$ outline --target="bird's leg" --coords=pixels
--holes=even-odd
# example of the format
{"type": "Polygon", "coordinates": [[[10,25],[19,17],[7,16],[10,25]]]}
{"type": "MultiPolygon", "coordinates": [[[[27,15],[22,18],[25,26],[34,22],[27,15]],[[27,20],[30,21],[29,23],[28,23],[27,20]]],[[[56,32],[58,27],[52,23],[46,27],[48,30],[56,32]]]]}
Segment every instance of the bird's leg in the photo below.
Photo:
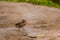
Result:
{"type": "Polygon", "coordinates": [[[18,28],[18,31],[20,31],[20,28],[18,28]]]}

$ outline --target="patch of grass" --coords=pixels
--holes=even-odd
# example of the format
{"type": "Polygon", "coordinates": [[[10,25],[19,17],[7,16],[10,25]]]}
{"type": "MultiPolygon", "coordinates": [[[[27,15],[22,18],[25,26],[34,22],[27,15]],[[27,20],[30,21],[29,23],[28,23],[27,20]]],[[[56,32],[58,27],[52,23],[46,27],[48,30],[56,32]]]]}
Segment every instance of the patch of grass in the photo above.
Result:
{"type": "Polygon", "coordinates": [[[0,0],[0,1],[4,1],[15,2],[25,2],[34,4],[38,5],[42,5],[47,6],[60,8],[60,5],[56,3],[52,2],[54,1],[48,0],[0,0]]]}

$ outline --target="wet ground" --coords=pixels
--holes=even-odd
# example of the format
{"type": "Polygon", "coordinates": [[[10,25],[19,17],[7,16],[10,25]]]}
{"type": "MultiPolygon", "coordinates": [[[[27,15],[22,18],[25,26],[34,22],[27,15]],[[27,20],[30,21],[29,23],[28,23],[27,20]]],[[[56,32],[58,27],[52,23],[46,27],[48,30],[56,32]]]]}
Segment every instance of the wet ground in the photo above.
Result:
{"type": "Polygon", "coordinates": [[[60,40],[60,9],[56,8],[49,7],[45,6],[40,6],[27,3],[20,3],[6,2],[0,2],[0,40],[60,40]],[[16,28],[15,24],[21,22],[22,20],[26,20],[27,23],[26,24],[24,27],[20,28],[20,30],[17,29],[19,28],[16,28]]]}

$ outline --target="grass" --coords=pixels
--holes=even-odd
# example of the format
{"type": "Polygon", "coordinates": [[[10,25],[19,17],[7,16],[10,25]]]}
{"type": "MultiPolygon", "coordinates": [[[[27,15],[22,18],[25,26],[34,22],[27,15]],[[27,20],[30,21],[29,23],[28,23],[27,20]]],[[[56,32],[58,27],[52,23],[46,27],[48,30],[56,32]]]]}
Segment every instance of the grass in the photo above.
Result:
{"type": "Polygon", "coordinates": [[[1,0],[4,1],[15,2],[25,2],[34,4],[38,5],[42,5],[47,6],[60,8],[60,5],[49,0],[1,0]]]}

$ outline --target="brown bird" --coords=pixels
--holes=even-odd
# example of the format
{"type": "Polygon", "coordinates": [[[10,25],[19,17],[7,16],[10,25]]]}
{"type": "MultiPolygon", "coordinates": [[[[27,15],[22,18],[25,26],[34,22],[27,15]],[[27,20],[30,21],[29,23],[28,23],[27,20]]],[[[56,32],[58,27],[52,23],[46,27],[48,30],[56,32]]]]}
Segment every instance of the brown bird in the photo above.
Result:
{"type": "Polygon", "coordinates": [[[15,24],[16,26],[16,28],[21,28],[25,26],[26,25],[26,21],[25,20],[21,20],[23,21],[15,24]]]}

